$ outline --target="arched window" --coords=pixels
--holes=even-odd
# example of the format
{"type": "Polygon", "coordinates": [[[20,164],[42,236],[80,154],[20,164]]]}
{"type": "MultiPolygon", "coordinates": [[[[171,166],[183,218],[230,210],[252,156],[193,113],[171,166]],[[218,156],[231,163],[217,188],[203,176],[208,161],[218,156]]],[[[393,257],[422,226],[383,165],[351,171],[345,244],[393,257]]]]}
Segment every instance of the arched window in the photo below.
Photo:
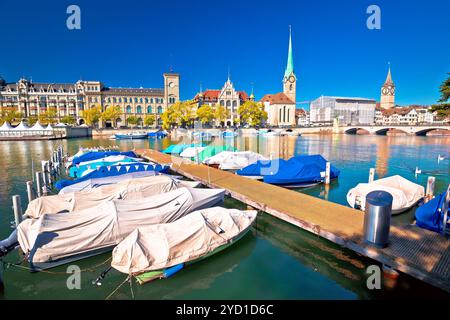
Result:
{"type": "Polygon", "coordinates": [[[118,100],[120,104],[122,101],[122,99],[120,98],[118,100]]]}
{"type": "Polygon", "coordinates": [[[140,98],[140,103],[143,103],[143,98],[140,98]]]}
{"type": "Polygon", "coordinates": [[[150,104],[151,102],[153,105],[154,102],[152,97],[150,100],[150,104]]]}
{"type": "Polygon", "coordinates": [[[283,122],[286,122],[286,106],[284,106],[283,109],[283,122]]]}
{"type": "Polygon", "coordinates": [[[287,121],[289,124],[290,120],[290,112],[288,108],[287,113],[287,121]]]}
{"type": "Polygon", "coordinates": [[[157,109],[159,114],[163,113],[161,105],[160,107],[159,105],[157,109]]]}
{"type": "Polygon", "coordinates": [[[118,102],[117,101],[116,97],[114,97],[113,100],[114,103],[118,102]]]}
{"type": "Polygon", "coordinates": [[[141,114],[142,112],[142,108],[139,104],[136,109],[136,113],[141,114]]]}
{"type": "Polygon", "coordinates": [[[138,104],[138,98],[136,96],[134,100],[136,104],[137,102],[138,104]]]}
{"type": "Polygon", "coordinates": [[[230,107],[231,105],[231,101],[227,101],[226,104],[227,107],[230,107]]]}
{"type": "Polygon", "coordinates": [[[235,101],[237,100],[233,101],[233,110],[234,112],[237,108],[237,101],[235,101]]]}
{"type": "Polygon", "coordinates": [[[129,104],[126,108],[126,113],[131,113],[132,111],[132,109],[130,105],[129,104]]]}
{"type": "Polygon", "coordinates": [[[151,106],[147,106],[147,113],[150,113],[148,114],[152,113],[152,107],[151,106]]]}
{"type": "Polygon", "coordinates": [[[124,100],[124,103],[127,103],[127,98],[125,96],[123,100],[124,100]]]}
{"type": "Polygon", "coordinates": [[[145,98],[145,103],[148,103],[148,98],[145,98]]]}
{"type": "Polygon", "coordinates": [[[279,117],[278,122],[282,122],[282,110],[280,107],[279,112],[279,117]]]}
{"type": "Polygon", "coordinates": [[[224,100],[220,100],[220,106],[224,106],[224,100]]]}

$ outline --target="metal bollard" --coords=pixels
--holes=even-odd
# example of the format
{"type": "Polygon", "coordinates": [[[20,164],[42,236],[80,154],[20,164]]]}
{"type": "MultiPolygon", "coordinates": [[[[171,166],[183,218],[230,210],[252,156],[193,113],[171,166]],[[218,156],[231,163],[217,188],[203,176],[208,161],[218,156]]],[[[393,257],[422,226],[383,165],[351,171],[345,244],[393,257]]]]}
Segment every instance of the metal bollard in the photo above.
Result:
{"type": "Polygon", "coordinates": [[[21,200],[20,195],[14,195],[12,198],[15,223],[16,227],[19,225],[22,220],[22,213],[21,200]]]}
{"type": "Polygon", "coordinates": [[[330,184],[330,174],[331,166],[330,162],[328,162],[326,163],[325,178],[325,184],[330,184]]]}
{"type": "Polygon", "coordinates": [[[28,203],[29,203],[34,199],[33,192],[33,188],[32,190],[33,185],[32,181],[27,181],[26,183],[27,195],[28,199],[28,203]]]}
{"type": "Polygon", "coordinates": [[[426,191],[425,197],[425,201],[428,201],[432,199],[434,195],[435,181],[435,177],[431,176],[429,178],[428,176],[426,191]]]}
{"type": "Polygon", "coordinates": [[[42,181],[45,186],[47,183],[46,179],[47,163],[46,161],[41,161],[42,177],[42,181]]]}
{"type": "Polygon", "coordinates": [[[383,191],[373,191],[366,195],[364,223],[364,238],[365,242],[378,247],[383,248],[387,246],[389,241],[390,223],[391,223],[392,207],[393,198],[390,193],[383,191]]]}
{"type": "Polygon", "coordinates": [[[370,183],[374,181],[375,173],[375,168],[370,168],[369,172],[369,176],[368,183],[370,183]]]}
{"type": "Polygon", "coordinates": [[[36,187],[37,197],[40,197],[42,194],[42,186],[41,182],[42,172],[37,172],[35,173],[36,177],[35,179],[36,181],[36,187]]]}

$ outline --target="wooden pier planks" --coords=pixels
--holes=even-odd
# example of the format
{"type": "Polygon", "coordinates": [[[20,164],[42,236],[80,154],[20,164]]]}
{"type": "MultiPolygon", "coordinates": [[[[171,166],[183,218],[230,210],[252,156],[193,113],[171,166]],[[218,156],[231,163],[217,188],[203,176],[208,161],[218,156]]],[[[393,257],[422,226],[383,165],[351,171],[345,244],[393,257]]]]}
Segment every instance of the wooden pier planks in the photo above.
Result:
{"type": "Polygon", "coordinates": [[[441,235],[410,225],[399,225],[395,224],[391,226],[390,245],[383,250],[363,243],[363,213],[357,210],[287,189],[267,184],[203,165],[198,165],[174,156],[164,154],[154,150],[146,149],[137,151],[141,156],[158,163],[173,163],[172,170],[190,179],[199,181],[211,188],[222,188],[227,190],[230,196],[244,203],[327,239],[377,261],[391,266],[400,271],[450,292],[450,250],[449,241],[441,235]]]}

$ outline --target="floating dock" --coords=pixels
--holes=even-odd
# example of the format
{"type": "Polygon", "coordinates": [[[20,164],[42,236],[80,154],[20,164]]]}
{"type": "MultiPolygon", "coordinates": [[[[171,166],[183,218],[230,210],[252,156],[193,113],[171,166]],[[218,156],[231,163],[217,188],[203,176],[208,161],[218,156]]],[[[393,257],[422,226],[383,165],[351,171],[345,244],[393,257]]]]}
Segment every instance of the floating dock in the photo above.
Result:
{"type": "Polygon", "coordinates": [[[363,240],[363,231],[364,215],[361,211],[280,187],[236,175],[231,173],[162,153],[155,150],[142,149],[136,151],[142,157],[158,163],[173,163],[172,171],[203,184],[211,188],[221,188],[226,189],[228,195],[248,205],[324,238],[411,276],[450,292],[450,242],[442,235],[411,225],[403,225],[392,223],[390,231],[390,243],[387,248],[381,249],[366,244],[363,240]]]}

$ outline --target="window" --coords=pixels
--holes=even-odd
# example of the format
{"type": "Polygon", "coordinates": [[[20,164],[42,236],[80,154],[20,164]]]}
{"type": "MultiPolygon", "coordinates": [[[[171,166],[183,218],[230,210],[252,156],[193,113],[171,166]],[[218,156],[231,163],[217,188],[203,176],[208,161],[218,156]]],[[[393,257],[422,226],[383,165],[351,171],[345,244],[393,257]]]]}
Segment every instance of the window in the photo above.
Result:
{"type": "Polygon", "coordinates": [[[220,106],[224,106],[224,100],[220,100],[220,106]]]}
{"type": "Polygon", "coordinates": [[[142,112],[142,108],[139,104],[136,109],[136,113],[141,114],[142,112]]]}
{"type": "Polygon", "coordinates": [[[157,111],[158,109],[158,113],[161,113],[159,114],[163,113],[162,108],[161,106],[158,106],[157,111]]]}
{"type": "Polygon", "coordinates": [[[227,107],[231,107],[231,101],[227,101],[226,104],[227,107]]]}
{"type": "Polygon", "coordinates": [[[114,103],[118,102],[117,101],[116,97],[114,97],[113,100],[114,103]]]}
{"type": "Polygon", "coordinates": [[[148,102],[148,98],[145,98],[145,102],[147,105],[148,102]]]}
{"type": "Polygon", "coordinates": [[[147,106],[147,113],[152,113],[152,107],[151,106],[147,106]]]}
{"type": "Polygon", "coordinates": [[[131,113],[132,111],[131,106],[128,105],[126,108],[126,113],[131,113]]]}
{"type": "Polygon", "coordinates": [[[153,105],[154,101],[152,97],[150,100],[150,104],[151,102],[153,105]]]}
{"type": "Polygon", "coordinates": [[[138,98],[136,96],[134,100],[136,104],[137,102],[138,104],[138,98]]]}
{"type": "Polygon", "coordinates": [[[140,103],[143,103],[143,98],[140,98],[139,102],[140,100],[140,103]]]}

